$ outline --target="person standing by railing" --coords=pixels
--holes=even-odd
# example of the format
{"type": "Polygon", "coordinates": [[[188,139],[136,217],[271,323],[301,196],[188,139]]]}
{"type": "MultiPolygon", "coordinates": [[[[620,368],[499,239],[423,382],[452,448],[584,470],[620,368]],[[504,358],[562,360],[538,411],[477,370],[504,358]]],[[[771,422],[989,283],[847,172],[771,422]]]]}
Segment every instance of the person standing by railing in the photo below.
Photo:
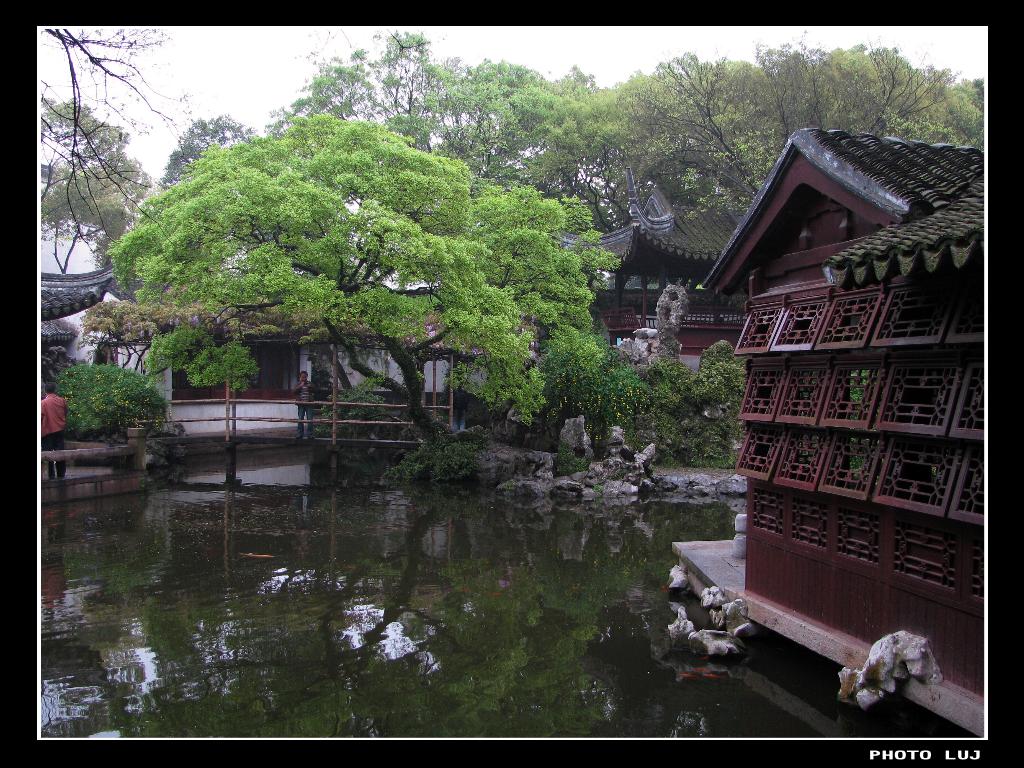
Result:
{"type": "MultiPolygon", "coordinates": [[[[56,385],[52,382],[47,382],[44,387],[45,396],[41,402],[42,424],[41,432],[42,438],[42,451],[57,450],[65,450],[64,431],[66,426],[67,406],[65,399],[56,394],[56,385]]],[[[48,461],[48,479],[54,479],[56,470],[56,478],[64,478],[66,473],[66,461],[48,461]]]]}
{"type": "Polygon", "coordinates": [[[306,431],[305,438],[313,438],[313,426],[307,421],[311,418],[313,410],[311,403],[313,397],[312,386],[308,379],[308,374],[304,371],[299,371],[299,382],[294,391],[296,402],[298,409],[298,417],[300,420],[297,425],[298,435],[298,439],[303,439],[304,435],[303,430],[303,421],[306,420],[306,431]]]}

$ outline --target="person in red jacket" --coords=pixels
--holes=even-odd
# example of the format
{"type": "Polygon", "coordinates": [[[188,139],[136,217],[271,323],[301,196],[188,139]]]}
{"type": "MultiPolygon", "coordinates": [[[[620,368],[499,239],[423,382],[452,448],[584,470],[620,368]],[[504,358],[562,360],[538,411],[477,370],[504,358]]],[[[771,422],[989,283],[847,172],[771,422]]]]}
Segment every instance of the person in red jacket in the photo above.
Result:
{"type": "MultiPolygon", "coordinates": [[[[41,403],[42,421],[42,450],[64,450],[64,432],[66,424],[67,410],[66,401],[56,394],[56,385],[49,381],[44,388],[46,394],[41,403]]],[[[54,480],[56,468],[56,478],[65,478],[66,470],[66,462],[62,461],[54,462],[50,461],[48,465],[48,477],[54,480]]]]}

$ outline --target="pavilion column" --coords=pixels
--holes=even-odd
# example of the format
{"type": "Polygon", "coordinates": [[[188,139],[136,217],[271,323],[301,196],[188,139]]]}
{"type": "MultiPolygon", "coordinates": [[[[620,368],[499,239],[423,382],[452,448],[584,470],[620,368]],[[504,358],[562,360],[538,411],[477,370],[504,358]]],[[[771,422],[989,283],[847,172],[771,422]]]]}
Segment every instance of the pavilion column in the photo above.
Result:
{"type": "Polygon", "coordinates": [[[642,292],[642,296],[641,320],[640,327],[645,328],[646,326],[647,312],[647,287],[648,279],[646,275],[642,274],[641,276],[642,292]]]}
{"type": "Polygon", "coordinates": [[[667,286],[667,274],[666,269],[664,265],[662,265],[659,271],[659,290],[663,292],[667,286]]]}
{"type": "Polygon", "coordinates": [[[616,272],[615,275],[616,303],[616,308],[621,309],[624,289],[626,281],[624,273],[616,272]]]}

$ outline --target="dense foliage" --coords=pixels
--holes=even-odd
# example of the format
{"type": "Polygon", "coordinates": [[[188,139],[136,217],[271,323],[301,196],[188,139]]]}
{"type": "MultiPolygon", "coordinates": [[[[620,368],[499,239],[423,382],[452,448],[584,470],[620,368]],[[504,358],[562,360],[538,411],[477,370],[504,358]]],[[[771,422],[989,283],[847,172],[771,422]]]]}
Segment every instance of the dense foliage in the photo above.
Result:
{"type": "Polygon", "coordinates": [[[612,88],[599,89],[592,78],[577,69],[558,81],[549,81],[535,71],[503,61],[467,66],[457,59],[437,60],[423,34],[386,35],[376,56],[360,49],[348,60],[320,61],[319,70],[290,108],[282,110],[272,130],[282,130],[298,116],[320,114],[379,122],[411,139],[417,147],[465,161],[476,178],[507,185],[529,184],[551,197],[573,197],[587,204],[596,228],[607,232],[629,220],[624,168],[630,165],[641,179],[656,182],[675,203],[709,205],[744,210],[794,129],[813,127],[900,136],[925,141],[983,146],[983,84],[982,80],[956,82],[951,71],[913,65],[898,49],[862,46],[829,51],[801,44],[759,49],[755,63],[725,60],[704,61],[687,52],[661,64],[652,75],[637,75],[612,88]]]}
{"type": "Polygon", "coordinates": [[[161,182],[165,187],[177,183],[188,165],[196,159],[211,146],[228,147],[240,142],[249,140],[255,136],[255,131],[226,115],[222,115],[209,119],[200,119],[194,120],[180,138],[178,145],[170,154],[161,182]]]}
{"type": "Polygon", "coordinates": [[[744,388],[745,371],[743,362],[733,356],[733,350],[727,342],[720,341],[703,352],[698,370],[693,371],[681,363],[665,360],[654,363],[647,371],[647,380],[651,390],[650,407],[639,419],[640,426],[654,431],[657,436],[659,461],[673,460],[688,466],[713,467],[732,467],[735,462],[733,445],[742,432],[738,416],[744,388]]]}
{"type": "Polygon", "coordinates": [[[58,394],[65,398],[68,406],[67,435],[81,439],[110,437],[122,434],[128,427],[158,426],[165,416],[166,402],[150,381],[141,374],[112,365],[76,365],[64,370],[57,379],[58,394]]]}
{"type": "Polygon", "coordinates": [[[602,337],[571,331],[554,334],[547,345],[541,367],[545,380],[545,394],[549,421],[557,423],[583,414],[591,439],[597,440],[605,438],[613,425],[630,426],[648,402],[649,390],[634,368],[620,359],[617,353],[602,337]]]}
{"type": "Polygon", "coordinates": [[[369,344],[385,349],[401,371],[402,381],[381,376],[381,384],[408,402],[410,417],[424,433],[437,428],[421,405],[423,362],[437,343],[475,355],[463,376],[474,393],[490,404],[510,401],[526,419],[540,409],[542,384],[538,372],[530,364],[536,317],[571,326],[589,324],[588,271],[609,267],[613,260],[590,247],[597,235],[582,228],[574,209],[524,188],[470,195],[470,174],[464,163],[415,150],[406,140],[377,125],[322,116],[295,119],[281,137],[259,138],[226,149],[210,146],[178,184],[146,202],[146,219],[111,249],[120,281],[141,280],[140,301],[199,307],[203,315],[218,318],[225,344],[213,344],[207,330],[182,324],[154,339],[151,352],[161,363],[186,368],[191,382],[202,387],[218,379],[238,386],[249,376],[252,363],[241,343],[245,333],[241,317],[270,309],[312,329],[307,338],[337,342],[348,354],[348,363],[365,377],[379,374],[361,360],[360,345],[369,344]],[[565,233],[578,235],[573,248],[560,247],[565,233]]]}
{"type": "Polygon", "coordinates": [[[425,442],[417,448],[403,457],[400,462],[385,473],[386,480],[400,482],[406,482],[418,480],[427,480],[435,482],[458,482],[475,478],[478,470],[477,458],[487,441],[487,435],[484,431],[469,430],[453,435],[439,435],[425,442]]]}

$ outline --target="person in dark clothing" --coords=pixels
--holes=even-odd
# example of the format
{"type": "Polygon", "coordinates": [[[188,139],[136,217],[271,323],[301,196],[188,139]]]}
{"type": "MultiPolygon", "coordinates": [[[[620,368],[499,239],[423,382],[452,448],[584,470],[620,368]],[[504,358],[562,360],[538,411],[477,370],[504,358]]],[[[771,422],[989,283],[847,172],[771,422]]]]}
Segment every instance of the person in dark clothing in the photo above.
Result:
{"type": "MultiPolygon", "coordinates": [[[[301,420],[306,420],[306,427],[305,438],[313,438],[313,425],[308,422],[313,413],[313,407],[310,402],[313,398],[312,386],[308,379],[308,374],[304,371],[300,371],[299,376],[299,382],[294,391],[296,402],[298,409],[298,418],[301,420]]],[[[303,428],[303,421],[299,421],[297,425],[297,435],[298,439],[303,439],[304,435],[303,428]]]]}
{"type": "MultiPolygon", "coordinates": [[[[67,408],[66,401],[56,394],[56,384],[47,381],[44,388],[46,394],[41,403],[42,423],[41,421],[42,451],[65,450],[64,431],[66,426],[67,408]]],[[[48,463],[48,475],[49,479],[64,478],[66,473],[66,462],[62,461],[53,462],[48,463]]]]}

